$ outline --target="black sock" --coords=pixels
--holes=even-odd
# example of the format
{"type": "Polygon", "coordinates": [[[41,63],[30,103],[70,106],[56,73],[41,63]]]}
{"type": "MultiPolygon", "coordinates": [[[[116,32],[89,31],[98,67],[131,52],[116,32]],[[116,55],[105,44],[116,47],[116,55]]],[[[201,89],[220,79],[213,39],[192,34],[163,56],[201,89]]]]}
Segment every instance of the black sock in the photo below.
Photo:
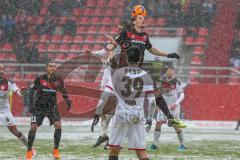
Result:
{"type": "Polygon", "coordinates": [[[109,156],[109,160],[118,160],[118,156],[109,156]]]}
{"type": "Polygon", "coordinates": [[[164,114],[165,114],[168,119],[173,119],[174,118],[170,112],[165,100],[164,99],[162,95],[158,95],[160,96],[156,97],[156,101],[157,107],[159,107],[164,114]]]}
{"type": "Polygon", "coordinates": [[[35,139],[35,137],[36,131],[31,131],[30,129],[28,136],[28,151],[31,151],[32,149],[33,143],[35,139]]]}
{"type": "Polygon", "coordinates": [[[54,136],[54,149],[58,149],[59,144],[61,139],[61,128],[59,129],[55,129],[54,136]]]}

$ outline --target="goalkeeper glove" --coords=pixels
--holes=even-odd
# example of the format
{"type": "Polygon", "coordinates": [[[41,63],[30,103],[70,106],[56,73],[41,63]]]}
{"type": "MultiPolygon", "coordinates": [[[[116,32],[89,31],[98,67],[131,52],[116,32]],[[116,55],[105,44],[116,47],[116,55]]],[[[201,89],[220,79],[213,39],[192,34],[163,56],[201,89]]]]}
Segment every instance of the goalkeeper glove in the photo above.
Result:
{"type": "Polygon", "coordinates": [[[146,127],[145,128],[146,132],[149,132],[151,128],[152,124],[152,120],[147,120],[146,123],[146,127]]]}
{"type": "Polygon", "coordinates": [[[91,127],[91,132],[94,132],[94,126],[96,126],[99,121],[99,117],[101,117],[99,115],[95,114],[91,127]]]}
{"type": "Polygon", "coordinates": [[[179,59],[180,58],[178,54],[176,53],[171,53],[166,56],[169,58],[174,58],[179,59]]]}

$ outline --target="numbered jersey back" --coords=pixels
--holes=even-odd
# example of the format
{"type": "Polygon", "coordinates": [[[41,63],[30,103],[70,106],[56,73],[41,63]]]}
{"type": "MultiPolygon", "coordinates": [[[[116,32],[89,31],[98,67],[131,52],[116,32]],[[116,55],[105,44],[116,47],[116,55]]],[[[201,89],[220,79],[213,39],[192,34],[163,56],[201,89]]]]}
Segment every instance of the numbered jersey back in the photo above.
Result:
{"type": "Polygon", "coordinates": [[[150,75],[147,74],[147,72],[138,67],[125,67],[118,69],[112,76],[112,81],[113,91],[116,96],[117,96],[118,100],[117,109],[130,111],[137,112],[140,110],[143,110],[144,100],[145,96],[149,91],[153,91],[153,82],[151,79],[150,75]]]}

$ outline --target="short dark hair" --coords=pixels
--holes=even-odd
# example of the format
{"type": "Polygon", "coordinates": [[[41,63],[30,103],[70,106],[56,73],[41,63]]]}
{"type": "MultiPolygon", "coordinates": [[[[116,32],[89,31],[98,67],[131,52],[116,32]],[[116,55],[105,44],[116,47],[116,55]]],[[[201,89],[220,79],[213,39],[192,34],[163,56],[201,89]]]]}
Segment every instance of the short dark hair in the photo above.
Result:
{"type": "Polygon", "coordinates": [[[46,62],[46,67],[51,63],[56,63],[56,61],[52,60],[50,60],[46,62]]]}
{"type": "Polygon", "coordinates": [[[138,63],[140,61],[141,51],[139,48],[140,47],[130,47],[127,51],[127,59],[129,63],[138,63]]]}

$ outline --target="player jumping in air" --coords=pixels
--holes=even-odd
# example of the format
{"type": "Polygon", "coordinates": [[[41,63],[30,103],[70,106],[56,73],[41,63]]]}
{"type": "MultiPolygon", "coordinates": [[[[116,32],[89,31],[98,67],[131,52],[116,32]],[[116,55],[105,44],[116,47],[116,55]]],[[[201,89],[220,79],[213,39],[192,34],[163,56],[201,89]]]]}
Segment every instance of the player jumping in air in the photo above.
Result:
{"type": "MultiPolygon", "coordinates": [[[[174,70],[171,66],[167,71],[165,75],[161,76],[160,80],[160,84],[158,84],[157,88],[161,91],[169,109],[174,118],[178,120],[180,119],[180,104],[183,100],[184,98],[184,94],[183,89],[180,82],[179,82],[175,76],[175,74],[174,70]]],[[[165,124],[167,119],[159,109],[158,110],[157,108],[155,117],[156,123],[156,127],[155,127],[153,144],[151,145],[150,149],[154,150],[158,148],[158,145],[161,132],[161,127],[164,122],[165,124]]],[[[178,136],[178,137],[180,144],[178,150],[182,151],[187,149],[185,148],[183,141],[183,131],[179,128],[181,127],[185,127],[180,125],[181,126],[173,126],[178,136]]]]}
{"type": "MultiPolygon", "coordinates": [[[[121,53],[121,49],[119,45],[118,46],[114,48],[112,43],[110,40],[110,43],[104,49],[97,51],[93,51],[95,52],[87,51],[89,52],[100,57],[104,62],[105,63],[103,75],[101,83],[101,90],[104,90],[108,81],[111,81],[111,77],[115,70],[112,62],[112,58],[113,56],[121,53]]],[[[101,116],[101,134],[97,140],[97,141],[93,146],[93,147],[97,147],[98,146],[104,142],[109,140],[109,138],[107,134],[107,129],[111,119],[113,117],[114,111],[113,109],[112,111],[108,113],[101,116]]],[[[130,24],[126,21],[122,21],[118,26],[119,30],[119,32],[124,29],[128,29],[130,28],[130,24]]],[[[108,141],[104,147],[104,149],[107,149],[108,141]]],[[[108,39],[112,39],[113,38],[107,35],[106,35],[108,39]]]]}
{"type": "MultiPolygon", "coordinates": [[[[143,70],[138,67],[140,62],[141,62],[140,57],[141,52],[139,48],[135,47],[127,49],[127,56],[126,56],[129,66],[127,67],[123,67],[115,71],[115,72],[112,76],[112,81],[109,81],[104,91],[101,96],[95,116],[101,115],[104,109],[105,103],[110,94],[114,94],[117,98],[118,103],[117,104],[115,113],[112,121],[112,125],[110,130],[109,143],[110,148],[109,153],[109,160],[118,160],[118,156],[121,148],[126,138],[128,142],[128,148],[135,151],[137,155],[140,160],[149,160],[146,151],[146,142],[145,137],[146,135],[144,123],[145,116],[144,115],[144,104],[145,94],[149,91],[153,91],[153,83],[150,76],[143,70]]],[[[149,101],[154,103],[149,103],[147,121],[151,126],[151,123],[155,107],[154,94],[146,94],[147,99],[149,99],[149,101]]],[[[97,121],[93,124],[96,125],[97,121]]]]}
{"type": "MultiPolygon", "coordinates": [[[[16,93],[19,96],[21,96],[21,94],[20,90],[16,84],[8,79],[4,76],[4,65],[2,64],[0,64],[0,124],[7,126],[10,132],[14,135],[27,147],[27,140],[23,133],[18,130],[13,116],[10,110],[9,97],[10,92],[16,93]]],[[[35,152],[33,149],[33,153],[35,156],[35,152]]]]}
{"type": "Polygon", "coordinates": [[[36,78],[30,92],[29,99],[30,97],[30,112],[32,113],[31,122],[31,127],[28,136],[28,149],[26,154],[26,158],[27,160],[31,160],[33,156],[32,148],[34,140],[35,140],[35,135],[38,127],[41,126],[45,116],[48,117],[49,121],[50,121],[50,125],[54,124],[55,129],[54,136],[54,144],[53,157],[56,159],[60,159],[60,155],[58,149],[61,137],[61,120],[60,115],[57,108],[57,93],[59,90],[62,94],[64,99],[67,105],[68,109],[70,109],[72,103],[68,96],[64,86],[64,84],[63,80],[59,76],[55,74],[56,67],[56,63],[50,62],[46,65],[46,71],[47,73],[36,78]]]}

